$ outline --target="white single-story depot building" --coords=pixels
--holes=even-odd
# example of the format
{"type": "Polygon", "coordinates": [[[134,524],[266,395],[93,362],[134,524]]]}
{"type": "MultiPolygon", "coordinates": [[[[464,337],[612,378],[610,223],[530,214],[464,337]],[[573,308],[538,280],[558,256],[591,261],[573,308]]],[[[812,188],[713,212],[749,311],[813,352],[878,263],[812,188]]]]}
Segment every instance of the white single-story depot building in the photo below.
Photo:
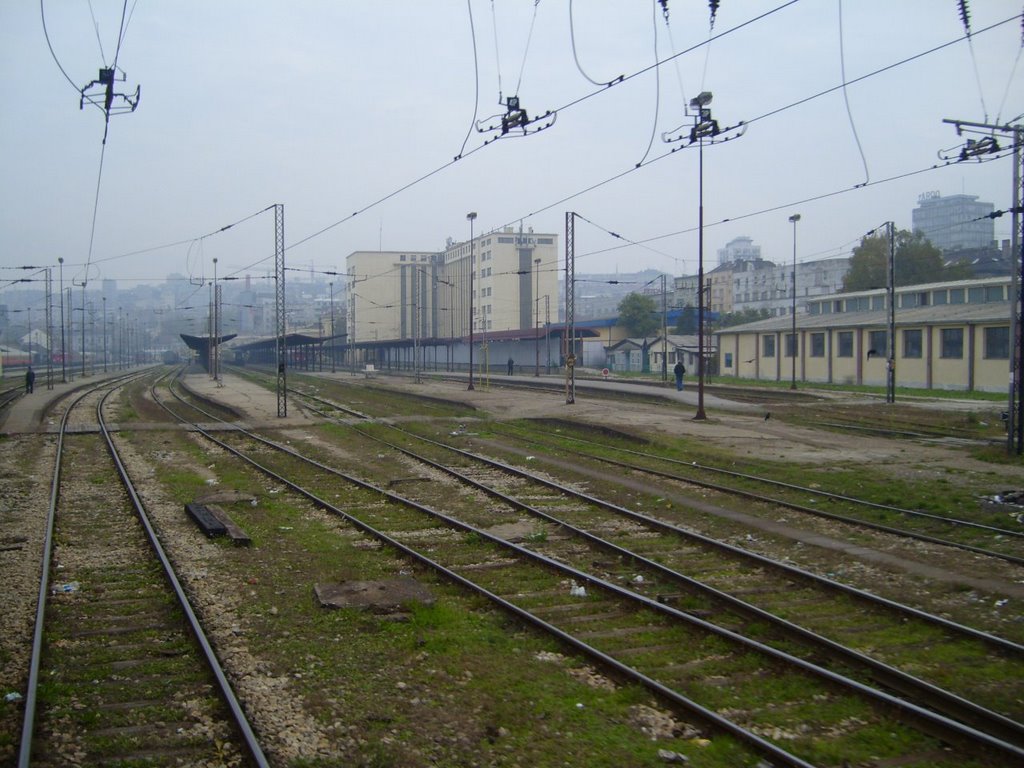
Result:
{"type": "MultiPolygon", "coordinates": [[[[899,287],[896,291],[894,366],[896,386],[930,389],[1006,391],[1009,383],[1011,301],[1009,277],[899,287]]],[[[795,380],[803,382],[886,385],[889,317],[886,288],[815,298],[796,317],[796,345],[793,338],[793,316],[781,316],[716,331],[720,374],[759,380],[788,381],[793,377],[794,346],[796,355],[795,380]]]]}

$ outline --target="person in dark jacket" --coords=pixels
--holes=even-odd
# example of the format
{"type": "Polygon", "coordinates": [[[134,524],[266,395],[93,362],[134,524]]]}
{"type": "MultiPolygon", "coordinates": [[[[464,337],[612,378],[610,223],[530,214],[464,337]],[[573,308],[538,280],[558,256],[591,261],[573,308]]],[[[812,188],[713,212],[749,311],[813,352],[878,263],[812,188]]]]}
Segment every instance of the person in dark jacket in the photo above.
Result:
{"type": "Polygon", "coordinates": [[[680,359],[675,365],[673,370],[674,372],[677,391],[683,391],[683,377],[686,370],[683,363],[680,359]]]}
{"type": "Polygon", "coordinates": [[[30,365],[26,371],[25,380],[25,386],[26,394],[31,394],[34,390],[35,373],[32,367],[30,365]]]}
{"type": "Polygon", "coordinates": [[[514,375],[514,359],[510,356],[507,362],[507,375],[511,376],[514,375]]]}

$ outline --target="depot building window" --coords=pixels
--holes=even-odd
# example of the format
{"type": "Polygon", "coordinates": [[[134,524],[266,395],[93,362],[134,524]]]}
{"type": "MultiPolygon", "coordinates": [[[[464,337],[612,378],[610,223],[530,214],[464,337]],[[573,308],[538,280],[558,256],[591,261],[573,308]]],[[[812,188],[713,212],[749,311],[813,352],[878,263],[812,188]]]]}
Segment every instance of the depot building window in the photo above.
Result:
{"type": "Polygon", "coordinates": [[[941,330],[941,358],[948,359],[963,359],[963,328],[945,328],[941,330]]]}
{"type": "Polygon", "coordinates": [[[907,329],[903,331],[903,357],[910,359],[918,359],[922,357],[922,333],[921,329],[907,329]]]}
{"type": "Polygon", "coordinates": [[[984,329],[984,355],[986,359],[1009,359],[1009,326],[1002,326],[1000,327],[990,327],[984,329]]]}
{"type": "Polygon", "coordinates": [[[848,358],[853,357],[853,332],[849,331],[842,331],[837,334],[838,349],[837,352],[837,357],[844,357],[848,358]]]}

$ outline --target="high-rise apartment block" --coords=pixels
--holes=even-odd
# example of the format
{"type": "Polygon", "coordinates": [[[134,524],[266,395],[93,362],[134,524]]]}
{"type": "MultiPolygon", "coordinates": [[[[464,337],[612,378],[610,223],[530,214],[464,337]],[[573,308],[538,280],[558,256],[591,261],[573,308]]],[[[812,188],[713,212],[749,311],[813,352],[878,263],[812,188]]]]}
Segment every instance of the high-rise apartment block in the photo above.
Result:
{"type": "Polygon", "coordinates": [[[470,334],[471,281],[473,330],[478,333],[528,329],[557,318],[558,298],[558,235],[508,229],[486,233],[464,242],[450,241],[442,252],[404,251],[358,251],[348,255],[346,263],[350,329],[354,343],[404,339],[461,338],[470,334]]]}
{"type": "Polygon", "coordinates": [[[912,226],[914,231],[921,231],[934,246],[945,252],[959,250],[988,248],[995,240],[993,219],[985,217],[994,211],[994,204],[978,201],[978,196],[962,194],[943,197],[938,191],[930,191],[919,196],[918,205],[912,212],[912,226]]]}

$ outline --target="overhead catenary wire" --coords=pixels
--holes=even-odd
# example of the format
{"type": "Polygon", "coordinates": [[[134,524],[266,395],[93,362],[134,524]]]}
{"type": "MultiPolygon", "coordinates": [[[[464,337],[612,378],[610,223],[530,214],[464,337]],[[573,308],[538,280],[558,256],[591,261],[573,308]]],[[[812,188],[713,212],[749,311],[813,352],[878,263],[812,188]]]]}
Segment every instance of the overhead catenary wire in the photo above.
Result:
{"type": "Polygon", "coordinates": [[[514,94],[518,94],[521,86],[533,33],[538,12],[540,0],[534,0],[533,13],[522,60],[514,94]]]}
{"type": "Polygon", "coordinates": [[[492,23],[494,40],[497,73],[499,96],[503,91],[502,86],[500,57],[498,29],[495,0],[491,0],[492,23]]]}
{"type": "MultiPolygon", "coordinates": [[[[645,161],[642,165],[630,168],[568,195],[556,201],[522,216],[517,216],[513,221],[529,218],[610,183],[672,155],[687,147],[678,147],[668,152],[645,161]]],[[[860,82],[949,47],[966,39],[966,35],[955,39],[889,64],[860,76],[845,84],[850,84],[860,82]]],[[[745,121],[747,125],[766,119],[834,92],[842,88],[845,83],[841,83],[774,109],[745,121]]],[[[785,205],[794,205],[825,198],[857,187],[852,187],[790,203],[785,205]]],[[[882,179],[880,183],[897,179],[931,170],[941,166],[935,165],[923,169],[882,179]]],[[[990,25],[974,34],[990,31],[1018,18],[1017,15],[990,25]]],[[[785,206],[766,208],[764,212],[777,209],[785,206]]],[[[867,182],[863,187],[874,186],[875,182],[867,182]]],[[[569,107],[563,106],[559,111],[563,111],[569,107]]],[[[628,80],[636,75],[627,76],[628,80]]],[[[582,98],[589,98],[591,94],[582,98]]]]}
{"type": "Polygon", "coordinates": [[[101,56],[101,58],[106,67],[106,56],[104,51],[98,23],[96,19],[92,3],[92,0],[88,0],[88,6],[95,33],[101,56]]]}
{"type": "Polygon", "coordinates": [[[709,66],[711,49],[712,45],[714,25],[716,18],[718,6],[717,0],[710,0],[709,5],[710,12],[709,21],[709,31],[708,42],[705,48],[705,58],[701,80],[701,91],[706,90],[706,79],[709,66]]]}
{"type": "MultiPolygon", "coordinates": [[[[154,246],[138,249],[128,252],[95,260],[93,264],[105,263],[135,256],[142,255],[185,245],[191,246],[196,243],[228,230],[258,216],[275,206],[271,205],[224,226],[201,235],[181,239],[154,246]]],[[[76,266],[72,263],[65,262],[67,266],[76,266]]]]}
{"type": "Polygon", "coordinates": [[[50,39],[46,22],[44,0],[40,0],[40,15],[45,39],[50,53],[56,65],[69,84],[76,92],[80,92],[80,89],[67,73],[57,56],[50,39]]]}
{"type": "MultiPolygon", "coordinates": [[[[88,248],[82,284],[83,290],[88,281],[89,272],[92,262],[99,203],[110,117],[110,108],[109,103],[104,111],[104,128],[94,200],[94,207],[91,224],[88,248]]],[[[117,64],[126,29],[127,0],[123,0],[122,11],[116,48],[111,69],[115,72],[117,71],[117,64]]],[[[95,25],[96,34],[99,40],[99,27],[95,25]]],[[[90,13],[92,13],[91,0],[89,4],[90,13]]],[[[102,43],[100,43],[101,53],[102,57],[102,43]]],[[[95,17],[92,18],[95,24],[95,17]]]]}
{"type": "MultiPolygon", "coordinates": [[[[717,226],[784,210],[848,193],[892,182],[937,170],[957,164],[952,161],[898,174],[864,184],[854,185],[807,197],[728,217],[715,221],[703,223],[705,229],[717,226]]],[[[694,232],[699,228],[695,226],[636,241],[638,245],[694,232]]],[[[620,249],[628,246],[616,246],[599,251],[595,251],[584,255],[594,255],[620,249]]],[[[661,159],[668,155],[663,155],[653,160],[661,159]]],[[[560,205],[561,201],[553,205],[560,205]]]]}
{"type": "Polygon", "coordinates": [[[573,0],[569,0],[569,23],[571,47],[575,63],[579,72],[587,81],[596,86],[605,87],[612,84],[615,80],[603,82],[595,80],[589,76],[583,68],[579,60],[575,37],[575,29],[573,11],[573,0]]]}
{"type": "MultiPolygon", "coordinates": [[[[468,152],[461,153],[450,160],[345,216],[313,232],[286,246],[285,251],[296,248],[324,234],[429,179],[447,169],[459,161],[476,153],[491,144],[485,143],[475,147],[468,152]]],[[[800,0],[788,0],[781,4],[718,34],[715,38],[724,37],[797,3],[800,0]]],[[[99,260],[103,262],[139,255],[191,243],[196,238],[190,237],[163,244],[140,249],[99,260]]],[[[664,61],[646,67],[628,76],[622,76],[608,85],[617,85],[640,76],[663,63],[676,60],[683,55],[696,49],[709,41],[704,41],[671,56],[664,61]]],[[[579,192],[565,199],[572,198],[629,174],[638,169],[634,167],[579,192]]],[[[606,87],[570,101],[562,109],[567,109],[577,105],[609,89],[606,87]]],[[[254,268],[275,257],[272,253],[247,265],[234,273],[254,268]]],[[[534,212],[538,213],[546,208],[534,212]]]]}
{"type": "MultiPolygon", "coordinates": [[[[318,230],[287,246],[286,251],[297,247],[315,238],[413,187],[450,167],[459,161],[485,148],[490,143],[485,143],[443,164],[346,216],[318,230]]],[[[714,39],[726,36],[797,3],[800,0],[788,0],[782,4],[716,35],[714,39]]],[[[654,68],[694,50],[709,42],[705,41],[693,46],[660,62],[641,69],[627,76],[623,76],[611,85],[617,85],[640,76],[654,68]]],[[[578,105],[598,94],[606,92],[610,88],[605,88],[574,99],[561,108],[552,111],[558,112],[578,105]]],[[[565,199],[570,199],[626,175],[638,169],[634,167],[600,183],[572,195],[565,199]]],[[[269,255],[260,259],[248,268],[258,265],[274,257],[269,255]]],[[[546,208],[534,212],[538,213],[546,208]]]]}
{"type": "Polygon", "coordinates": [[[675,260],[679,260],[678,257],[659,251],[644,244],[626,237],[621,234],[606,228],[601,225],[576,212],[576,216],[583,221],[604,232],[611,237],[625,242],[631,245],[639,246],[656,254],[662,256],[675,260]]]}
{"type": "MultiPolygon", "coordinates": [[[[447,169],[461,159],[473,154],[489,145],[483,144],[474,148],[464,155],[460,155],[332,223],[317,230],[286,246],[286,250],[294,249],[322,235],[357,216],[387,201],[447,169]]],[[[682,56],[714,40],[733,33],[795,4],[799,0],[789,0],[780,5],[719,33],[704,41],[672,55],[662,61],[621,78],[615,85],[640,76],[655,66],[677,60],[682,56]]],[[[960,42],[965,38],[961,37],[862,75],[848,83],[857,83],[960,42]]],[[[589,186],[524,216],[517,216],[514,220],[536,215],[552,207],[622,178],[639,169],[634,167],[589,186]]],[[[825,95],[841,88],[841,84],[778,108],[747,121],[748,125],[825,95]]],[[[193,237],[164,245],[139,250],[109,258],[122,258],[191,242],[193,237]]],[[[567,102],[558,110],[563,111],[579,104],[609,89],[604,87],[567,102]]],[[[1015,16],[993,24],[974,33],[981,34],[1021,17],[1015,16]]],[[[930,170],[928,168],[883,179],[878,183],[883,183],[930,170]]],[[[844,189],[805,199],[810,200],[820,199],[850,190],[844,189]]],[[[274,257],[269,254],[243,269],[248,269],[259,265],[274,257]]],[[[673,153],[668,153],[644,162],[644,167],[673,153]]],[[[774,207],[765,211],[778,209],[774,207]]]]}
{"type": "MultiPolygon", "coordinates": [[[[651,132],[648,145],[641,159],[636,166],[642,165],[649,155],[652,148],[657,131],[660,107],[660,77],[661,67],[655,67],[655,106],[651,132]]],[[[659,62],[658,49],[658,25],[657,4],[652,2],[653,36],[653,49],[655,62],[659,62]]],[[[665,14],[666,24],[668,23],[667,8],[665,14]]]]}
{"type": "Polygon", "coordinates": [[[1004,108],[1022,56],[1024,52],[1024,12],[1021,15],[1021,43],[1018,47],[1017,54],[1007,80],[1007,82],[995,121],[996,125],[1000,123],[1001,116],[1004,108]]]}
{"type": "MultiPolygon", "coordinates": [[[[672,58],[673,63],[680,94],[681,103],[685,104],[689,103],[687,99],[680,68],[679,67],[679,58],[672,58]]],[[[670,47],[675,56],[676,50],[672,29],[666,10],[666,28],[668,32],[670,47]]]]}
{"type": "Polygon", "coordinates": [[[101,146],[101,151],[94,198],[94,203],[87,256],[84,270],[83,287],[87,280],[89,271],[92,261],[99,201],[105,156],[106,144],[106,129],[104,135],[104,140],[101,146]]]}
{"type": "Polygon", "coordinates": [[[113,69],[117,70],[118,61],[124,39],[127,29],[126,21],[127,15],[127,4],[128,0],[123,0],[122,12],[119,27],[118,39],[112,66],[113,69]]]}
{"type": "Polygon", "coordinates": [[[479,66],[475,27],[472,11],[472,0],[467,0],[467,6],[469,18],[472,45],[474,72],[474,107],[473,116],[459,152],[455,157],[456,160],[462,157],[467,143],[474,130],[478,118],[479,106],[479,66]]]}
{"type": "Polygon", "coordinates": [[[845,55],[842,0],[838,0],[839,40],[840,61],[843,98],[851,130],[863,165],[865,176],[865,184],[870,181],[870,175],[866,158],[856,127],[853,117],[848,95],[845,61],[845,55]]]}
{"type": "Polygon", "coordinates": [[[958,0],[958,5],[960,17],[966,34],[974,74],[978,89],[979,97],[984,116],[984,122],[988,122],[988,115],[989,115],[985,101],[981,78],[973,43],[970,22],[970,15],[967,0],[958,0]]]}

